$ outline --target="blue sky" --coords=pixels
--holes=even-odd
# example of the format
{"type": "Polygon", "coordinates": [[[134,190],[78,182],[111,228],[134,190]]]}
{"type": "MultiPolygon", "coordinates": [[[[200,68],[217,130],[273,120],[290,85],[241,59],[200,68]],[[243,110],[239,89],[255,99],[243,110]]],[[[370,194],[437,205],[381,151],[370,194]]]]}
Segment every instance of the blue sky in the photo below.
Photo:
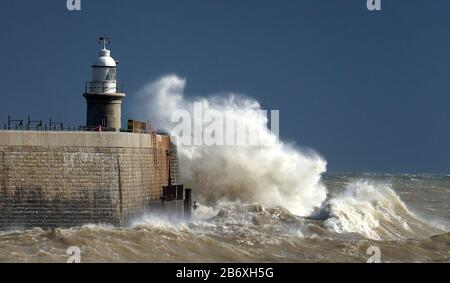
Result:
{"type": "MultiPolygon", "coordinates": [[[[97,37],[104,34],[111,36],[113,56],[120,61],[119,76],[130,99],[147,83],[167,74],[176,74],[187,79],[187,94],[198,95],[230,91],[243,93],[260,101],[264,109],[280,109],[281,133],[283,139],[316,149],[327,159],[330,171],[397,172],[450,172],[450,0],[382,0],[383,12],[368,12],[364,0],[164,0],[158,1],[82,0],[82,12],[66,11],[66,1],[30,1],[4,0],[0,5],[0,80],[1,84],[0,123],[5,123],[8,114],[25,119],[29,115],[36,119],[59,120],[75,125],[83,125],[85,116],[84,83],[90,79],[90,66],[98,53],[97,37]]],[[[124,119],[134,116],[125,100],[124,119]]]]}

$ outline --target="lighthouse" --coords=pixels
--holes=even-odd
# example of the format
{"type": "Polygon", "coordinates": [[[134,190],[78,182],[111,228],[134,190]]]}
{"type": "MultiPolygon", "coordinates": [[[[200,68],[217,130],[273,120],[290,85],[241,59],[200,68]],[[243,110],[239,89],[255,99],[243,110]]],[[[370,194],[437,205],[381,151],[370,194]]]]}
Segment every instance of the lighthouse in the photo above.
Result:
{"type": "Polygon", "coordinates": [[[126,95],[122,91],[121,85],[117,80],[117,63],[111,56],[111,51],[107,49],[107,44],[109,44],[109,39],[101,36],[100,41],[102,48],[99,53],[99,57],[95,61],[92,67],[92,77],[91,81],[86,83],[86,87],[84,95],[87,103],[86,125],[87,129],[101,129],[111,131],[119,131],[121,128],[121,104],[126,95]]]}

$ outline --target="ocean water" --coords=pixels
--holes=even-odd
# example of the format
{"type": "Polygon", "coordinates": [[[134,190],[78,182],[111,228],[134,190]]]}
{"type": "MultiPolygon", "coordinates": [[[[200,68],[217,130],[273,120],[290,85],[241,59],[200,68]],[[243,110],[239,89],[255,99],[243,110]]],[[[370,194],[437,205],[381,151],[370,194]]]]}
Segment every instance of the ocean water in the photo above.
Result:
{"type": "Polygon", "coordinates": [[[81,249],[81,262],[365,262],[369,259],[368,248],[379,247],[382,262],[450,262],[450,176],[440,175],[386,175],[364,174],[328,174],[322,179],[328,190],[327,200],[308,217],[295,216],[281,206],[265,207],[258,203],[246,203],[238,200],[218,202],[214,209],[202,207],[196,210],[193,220],[170,219],[165,216],[148,215],[136,220],[129,227],[121,228],[93,224],[71,229],[8,231],[0,233],[0,262],[65,262],[69,257],[66,252],[69,247],[76,246],[81,249]]]}
{"type": "MultiPolygon", "coordinates": [[[[244,114],[249,111],[261,110],[260,103],[254,99],[233,93],[198,97],[194,100],[184,95],[186,80],[171,74],[149,84],[135,96],[134,114],[142,113],[140,119],[151,121],[177,138],[182,138],[173,131],[172,114],[179,109],[185,110],[193,116],[195,103],[201,103],[204,112],[212,110],[216,113],[230,113],[231,123],[242,123],[250,135],[258,135],[261,146],[194,146],[180,145],[178,149],[181,182],[194,190],[194,199],[201,205],[194,212],[194,217],[189,221],[150,214],[135,220],[129,227],[117,228],[96,223],[71,229],[10,231],[0,233],[0,262],[64,262],[68,259],[67,248],[75,246],[80,249],[82,262],[365,262],[374,255],[383,262],[450,262],[450,175],[427,175],[327,174],[327,161],[319,153],[279,139],[267,127],[267,117],[244,114]]],[[[193,119],[194,128],[205,128],[205,121],[193,119]]]]}

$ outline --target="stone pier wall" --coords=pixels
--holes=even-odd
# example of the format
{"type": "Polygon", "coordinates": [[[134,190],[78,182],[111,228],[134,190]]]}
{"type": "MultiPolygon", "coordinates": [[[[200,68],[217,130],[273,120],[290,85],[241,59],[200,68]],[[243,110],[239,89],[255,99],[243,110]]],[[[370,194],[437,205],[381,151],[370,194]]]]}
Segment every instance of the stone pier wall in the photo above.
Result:
{"type": "Polygon", "coordinates": [[[144,213],[151,204],[158,203],[161,195],[161,187],[168,184],[167,159],[166,152],[170,147],[169,137],[143,134],[98,132],[36,132],[0,131],[0,229],[7,229],[37,227],[50,228],[60,228],[103,223],[118,225],[126,225],[128,221],[144,213]]]}

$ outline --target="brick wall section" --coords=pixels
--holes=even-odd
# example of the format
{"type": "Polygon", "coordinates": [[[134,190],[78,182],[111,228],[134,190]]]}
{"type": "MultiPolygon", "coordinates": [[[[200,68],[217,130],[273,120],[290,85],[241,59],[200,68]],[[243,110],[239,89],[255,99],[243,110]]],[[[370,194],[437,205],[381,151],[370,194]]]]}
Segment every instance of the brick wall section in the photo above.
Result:
{"type": "Polygon", "coordinates": [[[166,153],[167,145],[159,144],[154,146],[138,147],[64,146],[46,146],[0,145],[0,229],[28,228],[32,227],[55,228],[71,227],[86,224],[106,223],[116,225],[124,225],[129,220],[143,213],[150,205],[159,201],[162,186],[167,185],[167,168],[166,153]]]}

